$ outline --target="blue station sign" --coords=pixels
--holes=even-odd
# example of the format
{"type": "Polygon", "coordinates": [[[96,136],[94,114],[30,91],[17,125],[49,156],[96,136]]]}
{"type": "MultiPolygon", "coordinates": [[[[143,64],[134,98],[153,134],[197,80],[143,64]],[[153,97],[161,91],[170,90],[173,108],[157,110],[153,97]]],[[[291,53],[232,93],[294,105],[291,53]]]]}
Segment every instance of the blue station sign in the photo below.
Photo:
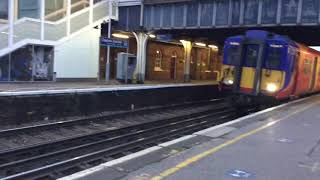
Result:
{"type": "Polygon", "coordinates": [[[161,34],[157,35],[157,40],[162,41],[168,42],[172,40],[172,35],[170,34],[161,34]]]}
{"type": "Polygon", "coordinates": [[[102,46],[120,48],[128,48],[128,41],[124,40],[113,39],[111,38],[101,37],[100,40],[100,45],[102,46]]]}

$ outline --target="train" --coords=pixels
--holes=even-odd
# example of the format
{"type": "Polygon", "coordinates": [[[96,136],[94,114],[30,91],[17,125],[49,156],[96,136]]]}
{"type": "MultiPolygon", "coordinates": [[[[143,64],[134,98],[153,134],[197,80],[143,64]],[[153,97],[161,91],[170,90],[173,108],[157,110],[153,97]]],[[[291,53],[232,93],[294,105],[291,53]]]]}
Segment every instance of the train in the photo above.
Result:
{"type": "Polygon", "coordinates": [[[271,32],[260,30],[247,30],[244,35],[233,36],[225,39],[222,68],[222,77],[219,84],[220,90],[232,93],[233,97],[232,102],[238,104],[246,104],[250,103],[259,104],[295,98],[318,92],[320,91],[320,52],[313,49],[300,43],[293,41],[289,37],[276,34],[271,32]]]}

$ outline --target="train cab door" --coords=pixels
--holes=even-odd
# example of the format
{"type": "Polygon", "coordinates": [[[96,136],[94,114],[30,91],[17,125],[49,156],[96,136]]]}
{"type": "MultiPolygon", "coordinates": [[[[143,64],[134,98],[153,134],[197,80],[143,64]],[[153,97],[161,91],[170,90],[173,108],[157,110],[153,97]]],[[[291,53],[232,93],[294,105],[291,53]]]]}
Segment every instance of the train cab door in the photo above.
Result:
{"type": "Polygon", "coordinates": [[[295,96],[297,91],[298,80],[299,74],[300,73],[299,70],[300,53],[299,51],[298,51],[293,55],[291,67],[291,71],[293,74],[294,81],[293,88],[291,94],[293,96],[295,96]]]}
{"type": "Polygon", "coordinates": [[[245,94],[258,95],[260,89],[261,75],[263,56],[264,45],[263,41],[248,41],[242,45],[242,58],[241,62],[242,66],[241,75],[238,77],[242,77],[239,80],[239,89],[241,93],[245,94]]]}
{"type": "Polygon", "coordinates": [[[315,57],[312,65],[312,73],[310,87],[309,86],[309,91],[312,92],[315,88],[317,76],[318,62],[318,57],[315,57]]]}

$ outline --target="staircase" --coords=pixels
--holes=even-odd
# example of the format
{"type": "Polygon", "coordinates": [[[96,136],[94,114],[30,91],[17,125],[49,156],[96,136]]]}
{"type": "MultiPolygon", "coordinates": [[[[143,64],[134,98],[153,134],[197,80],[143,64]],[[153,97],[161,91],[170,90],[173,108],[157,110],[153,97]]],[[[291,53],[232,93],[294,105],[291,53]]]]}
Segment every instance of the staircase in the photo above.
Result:
{"type": "Polygon", "coordinates": [[[108,20],[110,14],[110,19],[118,19],[118,8],[116,3],[111,0],[83,0],[71,5],[71,12],[69,16],[66,8],[57,10],[46,15],[42,25],[41,19],[26,18],[22,18],[16,21],[13,26],[14,31],[13,36],[13,43],[10,47],[8,41],[9,35],[9,25],[0,26],[0,57],[9,53],[28,44],[48,45],[53,46],[67,40],[73,36],[87,29],[92,28],[108,20]],[[42,37],[42,32],[44,33],[42,37]]]}

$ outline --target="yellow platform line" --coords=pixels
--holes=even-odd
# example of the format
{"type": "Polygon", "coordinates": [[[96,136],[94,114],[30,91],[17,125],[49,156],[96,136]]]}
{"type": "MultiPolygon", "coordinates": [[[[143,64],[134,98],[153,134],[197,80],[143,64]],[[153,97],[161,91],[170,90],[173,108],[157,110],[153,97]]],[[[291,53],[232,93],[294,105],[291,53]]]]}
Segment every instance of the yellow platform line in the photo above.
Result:
{"type": "Polygon", "coordinates": [[[153,180],[160,180],[169,176],[186,167],[193,163],[198,161],[221,150],[222,149],[239,141],[247,137],[257,133],[282,121],[289,118],[296,114],[300,113],[313,106],[319,103],[314,103],[301,109],[297,110],[290,114],[282,118],[275,120],[272,121],[260,127],[243,134],[240,135],[226,142],[206,151],[187,159],[184,161],[180,163],[175,166],[164,171],[158,175],[151,178],[153,180]]]}

